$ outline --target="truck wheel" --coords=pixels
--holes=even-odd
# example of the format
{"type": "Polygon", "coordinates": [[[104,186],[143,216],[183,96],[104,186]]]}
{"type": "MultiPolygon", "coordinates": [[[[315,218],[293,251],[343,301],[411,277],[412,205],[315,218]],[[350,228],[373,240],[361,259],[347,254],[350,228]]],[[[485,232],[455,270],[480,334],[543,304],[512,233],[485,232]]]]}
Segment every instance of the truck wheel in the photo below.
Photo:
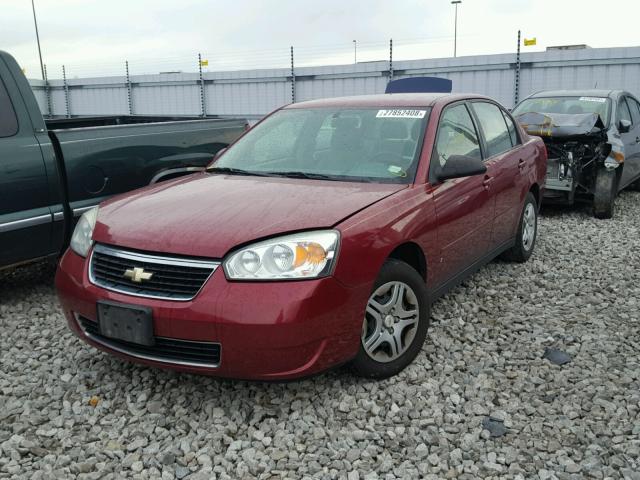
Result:
{"type": "Polygon", "coordinates": [[[430,319],[430,309],[425,281],[416,270],[404,262],[392,259],[385,262],[374,285],[372,293],[368,301],[363,322],[359,352],[351,365],[356,374],[365,377],[379,379],[387,378],[398,373],[411,363],[420,351],[426,337],[430,319]]]}
{"type": "Polygon", "coordinates": [[[533,252],[537,236],[538,214],[537,202],[533,194],[529,192],[526,197],[517,232],[515,245],[501,255],[501,258],[507,261],[523,263],[529,259],[533,252]]]}
{"type": "Polygon", "coordinates": [[[613,217],[615,199],[617,191],[617,182],[618,178],[617,171],[613,169],[600,168],[597,173],[594,190],[593,213],[596,218],[603,219],[609,219],[613,217]]]}

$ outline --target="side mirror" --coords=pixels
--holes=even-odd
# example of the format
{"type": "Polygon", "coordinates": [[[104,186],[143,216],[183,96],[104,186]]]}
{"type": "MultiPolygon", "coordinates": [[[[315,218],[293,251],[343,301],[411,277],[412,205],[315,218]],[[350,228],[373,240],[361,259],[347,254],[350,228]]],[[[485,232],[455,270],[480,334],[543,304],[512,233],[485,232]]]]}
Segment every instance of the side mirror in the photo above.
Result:
{"type": "Polygon", "coordinates": [[[618,129],[620,133],[626,133],[630,131],[632,124],[629,120],[623,119],[619,121],[618,129]]]}
{"type": "Polygon", "coordinates": [[[446,161],[445,165],[440,168],[437,174],[437,177],[439,181],[450,179],[466,177],[478,175],[486,173],[487,169],[482,160],[472,157],[464,155],[451,155],[446,161]]]}
{"type": "Polygon", "coordinates": [[[214,161],[218,159],[227,149],[227,147],[224,147],[217,151],[215,155],[214,156],[214,161]]]}

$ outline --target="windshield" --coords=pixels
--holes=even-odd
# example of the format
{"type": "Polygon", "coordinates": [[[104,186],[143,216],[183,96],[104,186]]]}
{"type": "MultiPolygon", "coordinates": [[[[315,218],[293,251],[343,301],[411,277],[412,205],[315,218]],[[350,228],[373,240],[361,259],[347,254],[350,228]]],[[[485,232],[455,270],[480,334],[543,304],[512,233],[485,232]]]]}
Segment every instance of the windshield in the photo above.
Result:
{"type": "Polygon", "coordinates": [[[609,125],[610,99],[603,97],[596,97],[577,96],[573,97],[539,97],[526,99],[513,110],[512,115],[517,116],[526,113],[534,112],[539,113],[553,113],[570,114],[593,113],[599,114],[605,126],[609,125]]]}
{"type": "Polygon", "coordinates": [[[217,160],[208,170],[234,174],[248,174],[334,180],[400,183],[408,183],[413,181],[421,148],[425,123],[428,118],[429,108],[413,108],[384,109],[376,108],[360,109],[338,108],[286,109],[277,112],[252,129],[217,160]]]}

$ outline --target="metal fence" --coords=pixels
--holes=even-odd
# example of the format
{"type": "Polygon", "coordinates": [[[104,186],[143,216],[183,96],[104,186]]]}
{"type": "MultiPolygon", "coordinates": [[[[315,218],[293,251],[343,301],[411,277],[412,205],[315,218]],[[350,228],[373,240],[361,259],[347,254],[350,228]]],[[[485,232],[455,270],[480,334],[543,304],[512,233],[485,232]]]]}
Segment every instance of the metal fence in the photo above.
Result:
{"type": "Polygon", "coordinates": [[[640,47],[567,50],[430,59],[394,61],[392,40],[388,45],[388,59],[329,66],[300,66],[296,59],[297,51],[293,47],[274,60],[281,68],[259,68],[247,70],[224,70],[224,62],[215,64],[221,71],[207,71],[205,56],[193,57],[190,72],[174,71],[152,74],[131,74],[133,63],[123,61],[120,75],[69,78],[68,68],[62,67],[62,79],[31,80],[32,86],[44,116],[68,116],[139,114],[144,115],[215,115],[257,118],[284,104],[325,97],[381,93],[390,79],[429,75],[452,79],[454,92],[473,92],[490,96],[509,107],[532,92],[545,89],[622,88],[640,96],[640,47]]]}

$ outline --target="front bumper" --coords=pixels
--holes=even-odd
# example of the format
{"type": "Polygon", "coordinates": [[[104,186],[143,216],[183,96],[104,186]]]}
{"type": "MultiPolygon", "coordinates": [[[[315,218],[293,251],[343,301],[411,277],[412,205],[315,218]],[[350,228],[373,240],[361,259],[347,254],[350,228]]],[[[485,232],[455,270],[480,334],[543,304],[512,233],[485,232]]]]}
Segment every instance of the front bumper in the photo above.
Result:
{"type": "Polygon", "coordinates": [[[369,292],[365,287],[349,289],[332,276],[315,280],[272,282],[231,282],[226,279],[222,268],[217,269],[196,297],[189,301],[176,301],[142,298],[110,291],[92,284],[88,277],[88,261],[69,250],[62,259],[56,275],[56,288],[70,329],[81,339],[99,349],[130,361],[188,372],[242,379],[282,380],[308,376],[348,361],[356,355],[359,347],[362,321],[369,292]],[[102,300],[135,306],[151,307],[155,336],[161,338],[215,343],[220,345],[220,358],[215,366],[194,365],[183,362],[172,361],[125,348],[111,348],[108,342],[102,342],[81,324],[88,322],[97,322],[96,303],[102,300]]]}

